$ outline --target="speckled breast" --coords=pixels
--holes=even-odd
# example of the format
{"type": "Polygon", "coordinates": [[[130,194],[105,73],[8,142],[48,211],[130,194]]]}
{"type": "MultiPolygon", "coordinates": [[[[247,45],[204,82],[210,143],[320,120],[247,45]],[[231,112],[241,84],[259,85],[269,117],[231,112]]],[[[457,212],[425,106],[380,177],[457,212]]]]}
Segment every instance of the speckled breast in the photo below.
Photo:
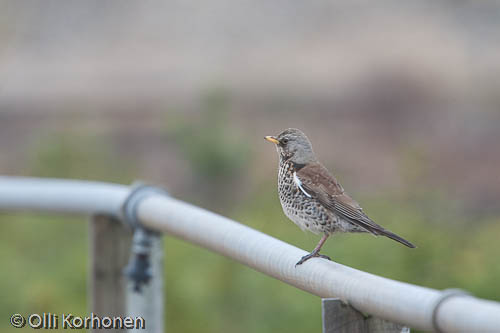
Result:
{"type": "Polygon", "coordinates": [[[296,171],[292,163],[288,162],[280,162],[278,177],[278,190],[281,204],[285,215],[289,218],[303,230],[308,230],[316,234],[323,233],[331,233],[337,231],[338,223],[336,217],[313,198],[307,197],[298,187],[294,182],[292,174],[296,171]]]}

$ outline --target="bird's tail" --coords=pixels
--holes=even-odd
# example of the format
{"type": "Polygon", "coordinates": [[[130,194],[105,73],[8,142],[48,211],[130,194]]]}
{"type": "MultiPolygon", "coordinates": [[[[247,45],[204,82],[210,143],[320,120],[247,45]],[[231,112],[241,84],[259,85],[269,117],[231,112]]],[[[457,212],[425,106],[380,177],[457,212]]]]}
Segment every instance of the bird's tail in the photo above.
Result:
{"type": "Polygon", "coordinates": [[[385,230],[377,230],[378,235],[382,235],[394,240],[408,247],[412,248],[416,248],[416,246],[410,242],[395,234],[389,231],[384,229],[385,230]]]}

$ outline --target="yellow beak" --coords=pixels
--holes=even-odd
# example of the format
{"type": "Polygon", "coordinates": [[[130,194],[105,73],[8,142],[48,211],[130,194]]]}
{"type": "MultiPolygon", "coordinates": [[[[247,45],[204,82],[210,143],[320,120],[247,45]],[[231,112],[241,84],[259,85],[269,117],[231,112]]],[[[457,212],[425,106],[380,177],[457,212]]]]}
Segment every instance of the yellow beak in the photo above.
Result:
{"type": "Polygon", "coordinates": [[[275,144],[279,144],[279,142],[275,137],[271,136],[265,136],[265,140],[269,141],[275,144]]]}

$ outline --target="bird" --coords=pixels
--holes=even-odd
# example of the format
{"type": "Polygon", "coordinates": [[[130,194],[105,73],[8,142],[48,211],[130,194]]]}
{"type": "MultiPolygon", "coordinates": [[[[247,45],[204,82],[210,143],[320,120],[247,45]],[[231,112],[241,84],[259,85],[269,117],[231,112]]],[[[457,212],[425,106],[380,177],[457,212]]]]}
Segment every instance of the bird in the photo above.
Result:
{"type": "Polygon", "coordinates": [[[385,236],[410,248],[416,248],[412,243],[377,224],[365,214],[359,203],[350,197],[335,177],[318,161],[308,138],[300,129],[290,128],[283,131],[278,136],[265,136],[265,140],[269,141],[275,144],[279,157],[278,180],[278,191],[281,205],[285,215],[303,230],[307,230],[317,234],[324,234],[312,252],[304,256],[296,263],[295,268],[312,258],[318,257],[331,260],[328,256],[319,253],[322,247],[331,234],[342,232],[367,233],[385,236]]]}

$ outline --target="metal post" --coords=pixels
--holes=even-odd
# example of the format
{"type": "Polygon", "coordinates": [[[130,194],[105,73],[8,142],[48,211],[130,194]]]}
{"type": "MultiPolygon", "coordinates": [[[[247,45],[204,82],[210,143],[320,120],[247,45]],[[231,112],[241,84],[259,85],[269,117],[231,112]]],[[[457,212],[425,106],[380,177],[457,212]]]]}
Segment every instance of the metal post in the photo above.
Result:
{"type": "Polygon", "coordinates": [[[409,333],[410,329],[399,324],[394,323],[377,318],[363,315],[362,313],[337,298],[322,298],[322,309],[323,333],[371,333],[375,332],[402,333],[409,333]]]}
{"type": "MultiPolygon", "coordinates": [[[[88,293],[89,297],[90,311],[101,318],[105,316],[124,316],[125,312],[125,292],[126,280],[122,273],[123,269],[127,263],[131,241],[131,232],[125,229],[119,220],[107,215],[94,215],[89,222],[90,255],[89,284],[88,293]]],[[[106,330],[93,330],[96,331],[108,331],[106,330]]]]}
{"type": "MultiPolygon", "coordinates": [[[[164,299],[163,290],[163,239],[161,235],[153,233],[147,233],[143,230],[135,231],[132,257],[138,253],[133,250],[138,246],[143,247],[145,242],[149,248],[148,251],[148,258],[149,266],[147,269],[147,281],[143,284],[138,284],[133,279],[129,279],[126,291],[127,307],[126,311],[128,316],[144,318],[146,325],[146,332],[164,332],[164,308],[163,303],[164,299]]],[[[145,330],[130,330],[143,332],[145,330]]],[[[131,268],[126,268],[129,273],[131,268]]]]}
{"type": "Polygon", "coordinates": [[[127,315],[134,317],[142,317],[146,324],[146,332],[164,332],[164,308],[163,304],[164,300],[163,287],[163,240],[161,235],[144,227],[138,218],[137,213],[137,207],[143,200],[151,196],[160,195],[167,195],[166,191],[160,188],[136,183],[123,204],[122,209],[124,221],[134,230],[133,243],[132,243],[130,260],[128,265],[124,272],[129,279],[126,290],[127,306],[127,315]]]}

